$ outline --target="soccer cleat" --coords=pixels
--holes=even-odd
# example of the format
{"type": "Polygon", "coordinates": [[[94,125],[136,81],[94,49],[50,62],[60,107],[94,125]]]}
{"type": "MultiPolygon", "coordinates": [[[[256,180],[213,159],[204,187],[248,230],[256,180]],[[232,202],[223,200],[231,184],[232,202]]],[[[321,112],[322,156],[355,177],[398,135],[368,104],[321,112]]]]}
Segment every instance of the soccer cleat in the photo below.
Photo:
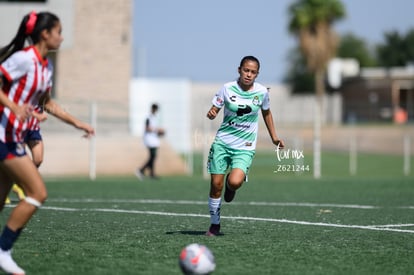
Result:
{"type": "Polygon", "coordinates": [[[136,177],[140,180],[142,181],[144,176],[140,169],[137,169],[135,172],[136,177]]]}
{"type": "Polygon", "coordinates": [[[25,195],[23,190],[16,184],[14,184],[12,188],[12,191],[18,196],[19,200],[24,200],[26,196],[25,195]]]}
{"type": "Polygon", "coordinates": [[[25,271],[18,266],[12,258],[11,255],[11,250],[5,251],[1,249],[0,250],[0,268],[4,270],[6,273],[16,275],[25,275],[25,271]]]}
{"type": "Polygon", "coordinates": [[[236,191],[230,190],[228,186],[227,181],[229,175],[227,175],[225,181],[225,188],[224,199],[226,202],[230,202],[234,199],[236,191]]]}
{"type": "Polygon", "coordinates": [[[220,224],[211,224],[208,231],[204,234],[207,236],[216,236],[220,235],[220,224]]]}

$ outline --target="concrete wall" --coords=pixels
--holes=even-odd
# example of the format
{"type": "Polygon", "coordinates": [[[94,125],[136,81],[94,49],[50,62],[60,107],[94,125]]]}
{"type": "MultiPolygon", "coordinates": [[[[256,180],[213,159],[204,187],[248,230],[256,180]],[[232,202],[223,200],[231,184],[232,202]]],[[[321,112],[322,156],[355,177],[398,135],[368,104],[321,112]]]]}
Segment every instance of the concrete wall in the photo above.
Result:
{"type": "Polygon", "coordinates": [[[0,2],[0,47],[6,45],[13,39],[17,32],[19,26],[24,15],[25,15],[33,11],[41,12],[42,11],[48,11],[56,14],[59,18],[63,26],[63,31],[64,41],[61,46],[61,49],[65,49],[73,47],[74,31],[74,23],[75,19],[74,10],[75,0],[49,0],[44,3],[39,3],[21,2],[17,3],[7,2],[0,2]]]}
{"type": "Polygon", "coordinates": [[[132,0],[107,0],[103,1],[97,0],[74,0],[74,39],[73,47],[59,51],[57,71],[58,75],[56,95],[59,100],[75,99],[81,101],[94,101],[98,100],[109,101],[114,104],[128,102],[129,81],[132,69],[131,57],[132,41],[132,0]]]}
{"type": "MultiPolygon", "coordinates": [[[[56,99],[61,100],[95,101],[99,100],[112,102],[113,104],[128,102],[129,81],[132,73],[132,0],[107,0],[103,1],[97,0],[50,0],[45,3],[16,3],[0,2],[0,47],[10,42],[15,35],[23,16],[33,10],[38,11],[50,11],[54,13],[61,19],[63,28],[62,34],[64,38],[61,49],[57,52],[57,64],[55,64],[55,78],[56,99]]],[[[123,112],[128,113],[127,108],[123,112]]]]}

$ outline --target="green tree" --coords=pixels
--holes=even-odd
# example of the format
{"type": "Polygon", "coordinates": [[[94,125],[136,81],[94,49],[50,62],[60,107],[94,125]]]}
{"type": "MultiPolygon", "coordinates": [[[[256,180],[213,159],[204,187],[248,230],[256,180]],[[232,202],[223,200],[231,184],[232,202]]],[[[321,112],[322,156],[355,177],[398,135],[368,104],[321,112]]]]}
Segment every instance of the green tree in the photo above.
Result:
{"type": "Polygon", "coordinates": [[[381,66],[389,67],[396,66],[404,66],[410,63],[414,62],[414,30],[410,30],[405,36],[401,34],[397,31],[388,32],[384,34],[385,43],[377,45],[377,57],[378,61],[381,66]]]}
{"type": "Polygon", "coordinates": [[[309,71],[306,65],[306,61],[301,53],[299,48],[295,47],[289,51],[288,57],[288,61],[289,67],[286,75],[284,79],[284,82],[289,85],[292,92],[296,94],[299,93],[310,93],[314,91],[315,84],[314,77],[313,73],[309,71]]]}
{"type": "Polygon", "coordinates": [[[337,56],[341,58],[352,58],[357,59],[361,67],[372,67],[376,66],[376,60],[374,55],[375,54],[371,52],[366,43],[363,39],[358,37],[351,33],[348,33],[341,36],[339,46],[337,52],[337,56]]]}
{"type": "Polygon", "coordinates": [[[414,29],[410,29],[412,30],[409,30],[405,38],[407,54],[407,62],[408,62],[412,64],[414,63],[414,29]]]}
{"type": "Polygon", "coordinates": [[[323,97],[325,93],[324,80],[327,62],[335,55],[338,41],[335,33],[330,26],[337,20],[345,16],[345,11],[342,3],[338,0],[298,0],[289,7],[289,30],[298,37],[299,43],[299,47],[306,61],[307,67],[315,76],[315,89],[317,97],[317,114],[315,118],[314,133],[314,177],[319,178],[321,174],[320,155],[321,157],[320,130],[323,106],[323,97]]]}
{"type": "Polygon", "coordinates": [[[307,67],[315,76],[315,90],[321,106],[322,104],[322,98],[325,92],[324,81],[324,77],[328,61],[335,55],[338,43],[337,36],[332,28],[332,24],[345,16],[345,11],[342,3],[338,0],[298,0],[289,7],[289,31],[298,37],[299,47],[306,61],[307,67]]]}
{"type": "MultiPolygon", "coordinates": [[[[315,80],[314,76],[307,67],[305,58],[298,47],[291,49],[288,56],[290,66],[283,81],[289,85],[293,93],[309,93],[313,91],[315,86],[315,80]]],[[[377,62],[374,54],[374,50],[370,50],[364,40],[351,33],[344,34],[346,35],[341,35],[337,51],[336,56],[342,58],[352,58],[357,59],[361,67],[371,67],[376,66],[377,62]]]]}

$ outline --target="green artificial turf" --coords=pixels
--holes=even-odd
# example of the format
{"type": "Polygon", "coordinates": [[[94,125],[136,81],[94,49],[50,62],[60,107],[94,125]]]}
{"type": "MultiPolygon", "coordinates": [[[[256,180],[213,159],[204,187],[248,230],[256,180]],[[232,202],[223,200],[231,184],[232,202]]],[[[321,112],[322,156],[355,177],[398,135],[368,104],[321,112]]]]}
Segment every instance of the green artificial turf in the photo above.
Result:
{"type": "MultiPolygon", "coordinates": [[[[322,160],[322,179],[313,179],[311,171],[301,173],[287,172],[274,174],[274,167],[279,164],[272,153],[259,153],[255,159],[249,175],[249,180],[237,193],[234,202],[222,204],[222,235],[217,237],[203,236],[210,223],[207,203],[209,180],[201,177],[201,171],[196,169],[196,175],[164,177],[159,180],[138,181],[134,176],[116,177],[98,177],[94,182],[82,177],[64,178],[46,178],[50,198],[30,221],[14,248],[14,259],[30,274],[54,275],[105,274],[181,274],[178,264],[178,256],[183,247],[191,243],[206,244],[214,254],[217,265],[216,274],[412,274],[414,269],[414,176],[403,176],[401,156],[361,155],[357,175],[349,176],[348,156],[334,153],[324,154],[322,160]]],[[[3,225],[12,207],[3,209],[2,220],[3,225]]],[[[304,164],[313,166],[311,156],[305,154],[304,164]]]]}

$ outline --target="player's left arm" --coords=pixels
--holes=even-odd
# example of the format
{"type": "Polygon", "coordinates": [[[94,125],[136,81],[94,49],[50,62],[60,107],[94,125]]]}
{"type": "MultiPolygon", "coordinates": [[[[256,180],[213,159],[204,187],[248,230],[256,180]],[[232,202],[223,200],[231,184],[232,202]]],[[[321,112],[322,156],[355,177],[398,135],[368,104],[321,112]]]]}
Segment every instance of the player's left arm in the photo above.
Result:
{"type": "Polygon", "coordinates": [[[43,107],[45,111],[61,120],[62,121],[73,126],[78,129],[83,130],[85,133],[84,137],[90,137],[94,135],[95,131],[93,127],[86,123],[81,121],[69,113],[64,110],[61,106],[52,99],[51,98],[49,93],[45,93],[45,94],[40,100],[39,104],[43,107]]]}
{"type": "Polygon", "coordinates": [[[262,115],[269,134],[271,138],[273,144],[274,144],[280,148],[284,148],[284,141],[279,138],[276,132],[276,130],[274,124],[273,117],[271,112],[270,109],[264,110],[263,108],[262,110],[262,115]]]}
{"type": "Polygon", "coordinates": [[[35,110],[32,112],[32,116],[34,117],[41,122],[45,121],[46,119],[47,121],[47,114],[44,112],[39,112],[35,110]]]}

